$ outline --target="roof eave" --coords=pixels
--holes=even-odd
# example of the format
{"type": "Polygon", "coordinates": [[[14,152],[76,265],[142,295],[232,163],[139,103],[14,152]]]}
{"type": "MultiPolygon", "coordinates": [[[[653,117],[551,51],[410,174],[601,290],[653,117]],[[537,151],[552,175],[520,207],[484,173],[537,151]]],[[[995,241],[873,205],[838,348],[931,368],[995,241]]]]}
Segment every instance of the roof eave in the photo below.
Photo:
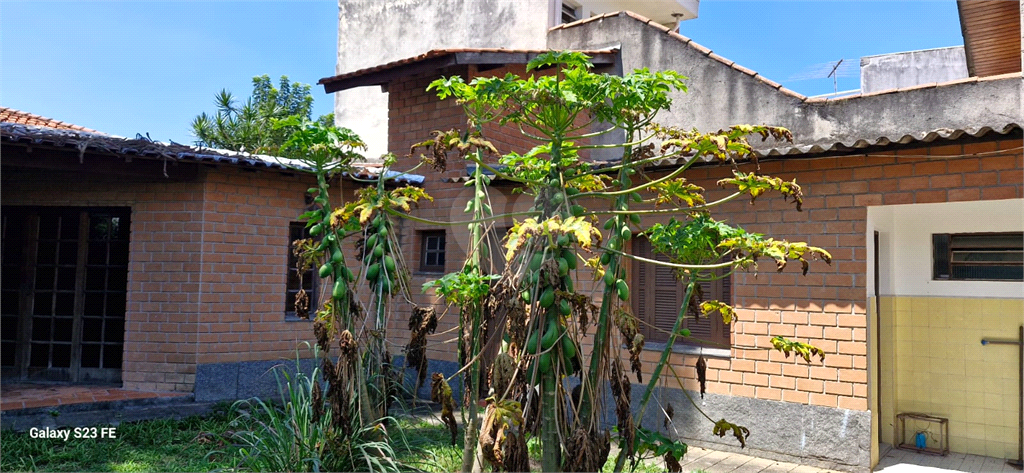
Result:
{"type": "MultiPolygon", "coordinates": [[[[357,87],[377,85],[385,85],[398,78],[410,76],[430,71],[437,71],[448,67],[460,65],[487,65],[498,66],[512,64],[525,64],[548,51],[517,51],[483,50],[455,51],[434,50],[414,58],[409,58],[378,66],[322,79],[317,83],[323,85],[326,93],[332,93],[357,87]]],[[[590,61],[596,66],[615,65],[617,58],[617,48],[603,51],[585,51],[591,57],[590,61]]]]}

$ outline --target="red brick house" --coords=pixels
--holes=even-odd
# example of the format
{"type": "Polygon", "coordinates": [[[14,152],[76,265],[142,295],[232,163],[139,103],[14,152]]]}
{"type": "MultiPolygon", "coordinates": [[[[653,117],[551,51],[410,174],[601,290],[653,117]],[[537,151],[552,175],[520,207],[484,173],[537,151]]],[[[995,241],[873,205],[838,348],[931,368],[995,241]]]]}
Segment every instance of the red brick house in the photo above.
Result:
{"type": "MultiPolygon", "coordinates": [[[[276,381],[268,369],[284,360],[295,359],[298,345],[313,338],[310,322],[295,316],[292,302],[299,283],[289,259],[289,245],[305,226],[295,220],[309,206],[304,193],[316,180],[282,159],[112,136],[7,108],[0,109],[2,154],[2,328],[0,361],[5,382],[33,381],[118,384],[129,390],[192,392],[197,401],[230,400],[276,392],[276,381]]],[[[339,178],[332,185],[338,200],[362,184],[339,178]]],[[[369,166],[356,175],[374,180],[380,168],[369,166]]]]}
{"type": "MultiPolygon", "coordinates": [[[[767,143],[759,152],[762,173],[798,181],[806,195],[802,214],[780,200],[759,200],[753,208],[745,201],[725,205],[714,215],[752,231],[824,247],[835,257],[831,266],[816,265],[806,278],[792,272],[737,275],[716,290],[738,307],[738,320],[730,326],[694,326],[717,341],[704,347],[681,344],[670,361],[688,377],[683,388],[696,389],[693,366],[698,352],[708,357],[708,392],[701,408],[714,418],[724,417],[753,428],[747,447],[757,455],[850,470],[867,470],[906,431],[927,430],[938,440],[940,427],[902,413],[920,412],[947,419],[950,450],[1009,459],[1017,455],[1019,369],[1013,350],[980,345],[981,338],[1014,338],[1024,321],[1024,261],[1024,163],[1020,65],[996,75],[977,74],[965,79],[837,98],[809,98],[789,90],[660,25],[630,13],[611,13],[555,27],[547,33],[548,48],[589,51],[604,70],[616,74],[642,67],[677,70],[690,78],[690,94],[678,96],[662,124],[713,131],[737,123],[776,124],[793,130],[795,144],[767,143]],[[807,364],[771,350],[770,338],[776,334],[812,343],[829,353],[824,362],[807,364]]],[[[523,65],[542,50],[442,49],[320,80],[328,93],[363,86],[380,86],[388,95],[388,149],[400,155],[433,131],[464,127],[465,117],[454,101],[439,101],[424,88],[438,76],[523,74],[523,65]]],[[[406,260],[414,269],[412,287],[459,267],[468,239],[463,230],[406,222],[402,229],[406,260]]],[[[633,268],[634,312],[655,326],[675,317],[679,290],[659,272],[633,268]]],[[[469,192],[459,182],[468,172],[451,161],[445,175],[429,175],[422,186],[437,200],[419,209],[417,215],[436,220],[458,219],[469,192]]],[[[673,433],[693,443],[725,450],[739,447],[712,435],[711,429],[689,405],[672,378],[664,376],[660,399],[675,406],[677,428],[673,433]]],[[[496,212],[524,210],[531,204],[497,183],[490,190],[496,212]]],[[[685,177],[708,190],[731,173],[728,167],[709,165],[695,168],[685,177]]],[[[516,131],[493,127],[484,133],[502,152],[523,150],[516,131]]],[[[431,370],[453,368],[455,351],[439,343],[430,345],[431,370]]],[[[968,38],[968,60],[980,63],[985,48],[968,38]]],[[[389,333],[398,344],[408,339],[403,322],[397,320],[389,333]]],[[[643,361],[656,362],[660,349],[651,342],[643,361]]],[[[633,253],[648,253],[641,240],[634,240],[633,253]]],[[[430,295],[420,295],[416,304],[437,303],[430,295]]],[[[439,333],[457,323],[453,318],[442,322],[439,333]]],[[[663,172],[675,163],[667,162],[649,171],[663,172]]],[[[663,425],[652,415],[647,427],[663,425]]],[[[997,40],[1013,42],[1008,32],[997,40]]]]}

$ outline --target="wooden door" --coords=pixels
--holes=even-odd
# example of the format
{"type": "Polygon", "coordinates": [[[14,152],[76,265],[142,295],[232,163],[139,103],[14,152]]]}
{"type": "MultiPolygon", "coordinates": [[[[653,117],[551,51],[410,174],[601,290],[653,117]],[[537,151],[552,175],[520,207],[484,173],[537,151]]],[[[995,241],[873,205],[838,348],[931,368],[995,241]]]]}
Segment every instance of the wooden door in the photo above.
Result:
{"type": "Polygon", "coordinates": [[[0,364],[5,378],[71,382],[120,382],[123,350],[130,226],[130,208],[46,207],[2,207],[3,240],[0,261],[2,272],[0,319],[0,364]]]}

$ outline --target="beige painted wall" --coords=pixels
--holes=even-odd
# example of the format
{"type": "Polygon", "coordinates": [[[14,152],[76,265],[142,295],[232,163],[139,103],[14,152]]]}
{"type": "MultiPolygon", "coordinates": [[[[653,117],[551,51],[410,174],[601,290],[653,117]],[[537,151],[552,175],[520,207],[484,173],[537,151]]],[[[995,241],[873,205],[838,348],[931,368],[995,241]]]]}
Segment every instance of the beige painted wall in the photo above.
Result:
{"type": "MultiPolygon", "coordinates": [[[[1014,459],[1017,453],[1018,422],[1021,415],[1018,407],[1019,371],[1016,348],[1010,345],[980,345],[982,338],[1014,339],[1024,321],[1024,299],[998,298],[883,296],[881,300],[881,354],[880,358],[882,406],[879,435],[883,442],[893,444],[895,414],[902,412],[917,412],[949,418],[950,451],[1014,459]]],[[[916,431],[928,429],[935,440],[929,439],[929,447],[937,446],[938,428],[919,421],[908,421],[906,429],[910,442],[916,431]]]]}

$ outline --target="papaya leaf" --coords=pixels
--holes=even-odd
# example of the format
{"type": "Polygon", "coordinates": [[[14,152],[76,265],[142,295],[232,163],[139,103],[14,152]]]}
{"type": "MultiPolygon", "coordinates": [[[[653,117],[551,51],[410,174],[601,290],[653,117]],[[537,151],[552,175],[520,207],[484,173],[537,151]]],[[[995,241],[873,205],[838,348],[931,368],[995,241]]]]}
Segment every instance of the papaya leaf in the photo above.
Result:
{"type": "Polygon", "coordinates": [[[820,357],[820,361],[824,362],[825,356],[825,352],[818,347],[800,342],[792,341],[780,336],[776,336],[771,339],[773,347],[784,354],[788,358],[791,353],[795,353],[809,363],[811,362],[811,357],[816,356],[820,357]]]}
{"type": "Polygon", "coordinates": [[[713,301],[705,301],[700,304],[700,308],[702,313],[705,317],[709,316],[715,312],[717,312],[722,316],[724,324],[730,324],[735,318],[735,313],[733,307],[728,304],[715,300],[713,301]]]}
{"type": "Polygon", "coordinates": [[[687,182],[685,178],[678,178],[653,185],[650,189],[656,193],[655,202],[655,206],[666,204],[679,203],[684,204],[688,207],[692,207],[696,205],[702,205],[706,203],[703,194],[704,188],[687,182]]]}
{"type": "Polygon", "coordinates": [[[802,211],[803,196],[802,190],[795,180],[791,181],[784,181],[779,178],[734,171],[734,177],[719,180],[717,184],[721,187],[732,186],[736,187],[739,192],[750,194],[750,202],[753,204],[757,197],[766,191],[771,190],[777,191],[783,195],[784,200],[788,200],[792,198],[798,211],[802,211]]]}
{"type": "Polygon", "coordinates": [[[736,439],[740,442],[741,448],[745,448],[746,438],[750,436],[750,431],[745,427],[730,423],[723,418],[715,423],[713,430],[713,434],[722,437],[731,432],[736,439]]]}

